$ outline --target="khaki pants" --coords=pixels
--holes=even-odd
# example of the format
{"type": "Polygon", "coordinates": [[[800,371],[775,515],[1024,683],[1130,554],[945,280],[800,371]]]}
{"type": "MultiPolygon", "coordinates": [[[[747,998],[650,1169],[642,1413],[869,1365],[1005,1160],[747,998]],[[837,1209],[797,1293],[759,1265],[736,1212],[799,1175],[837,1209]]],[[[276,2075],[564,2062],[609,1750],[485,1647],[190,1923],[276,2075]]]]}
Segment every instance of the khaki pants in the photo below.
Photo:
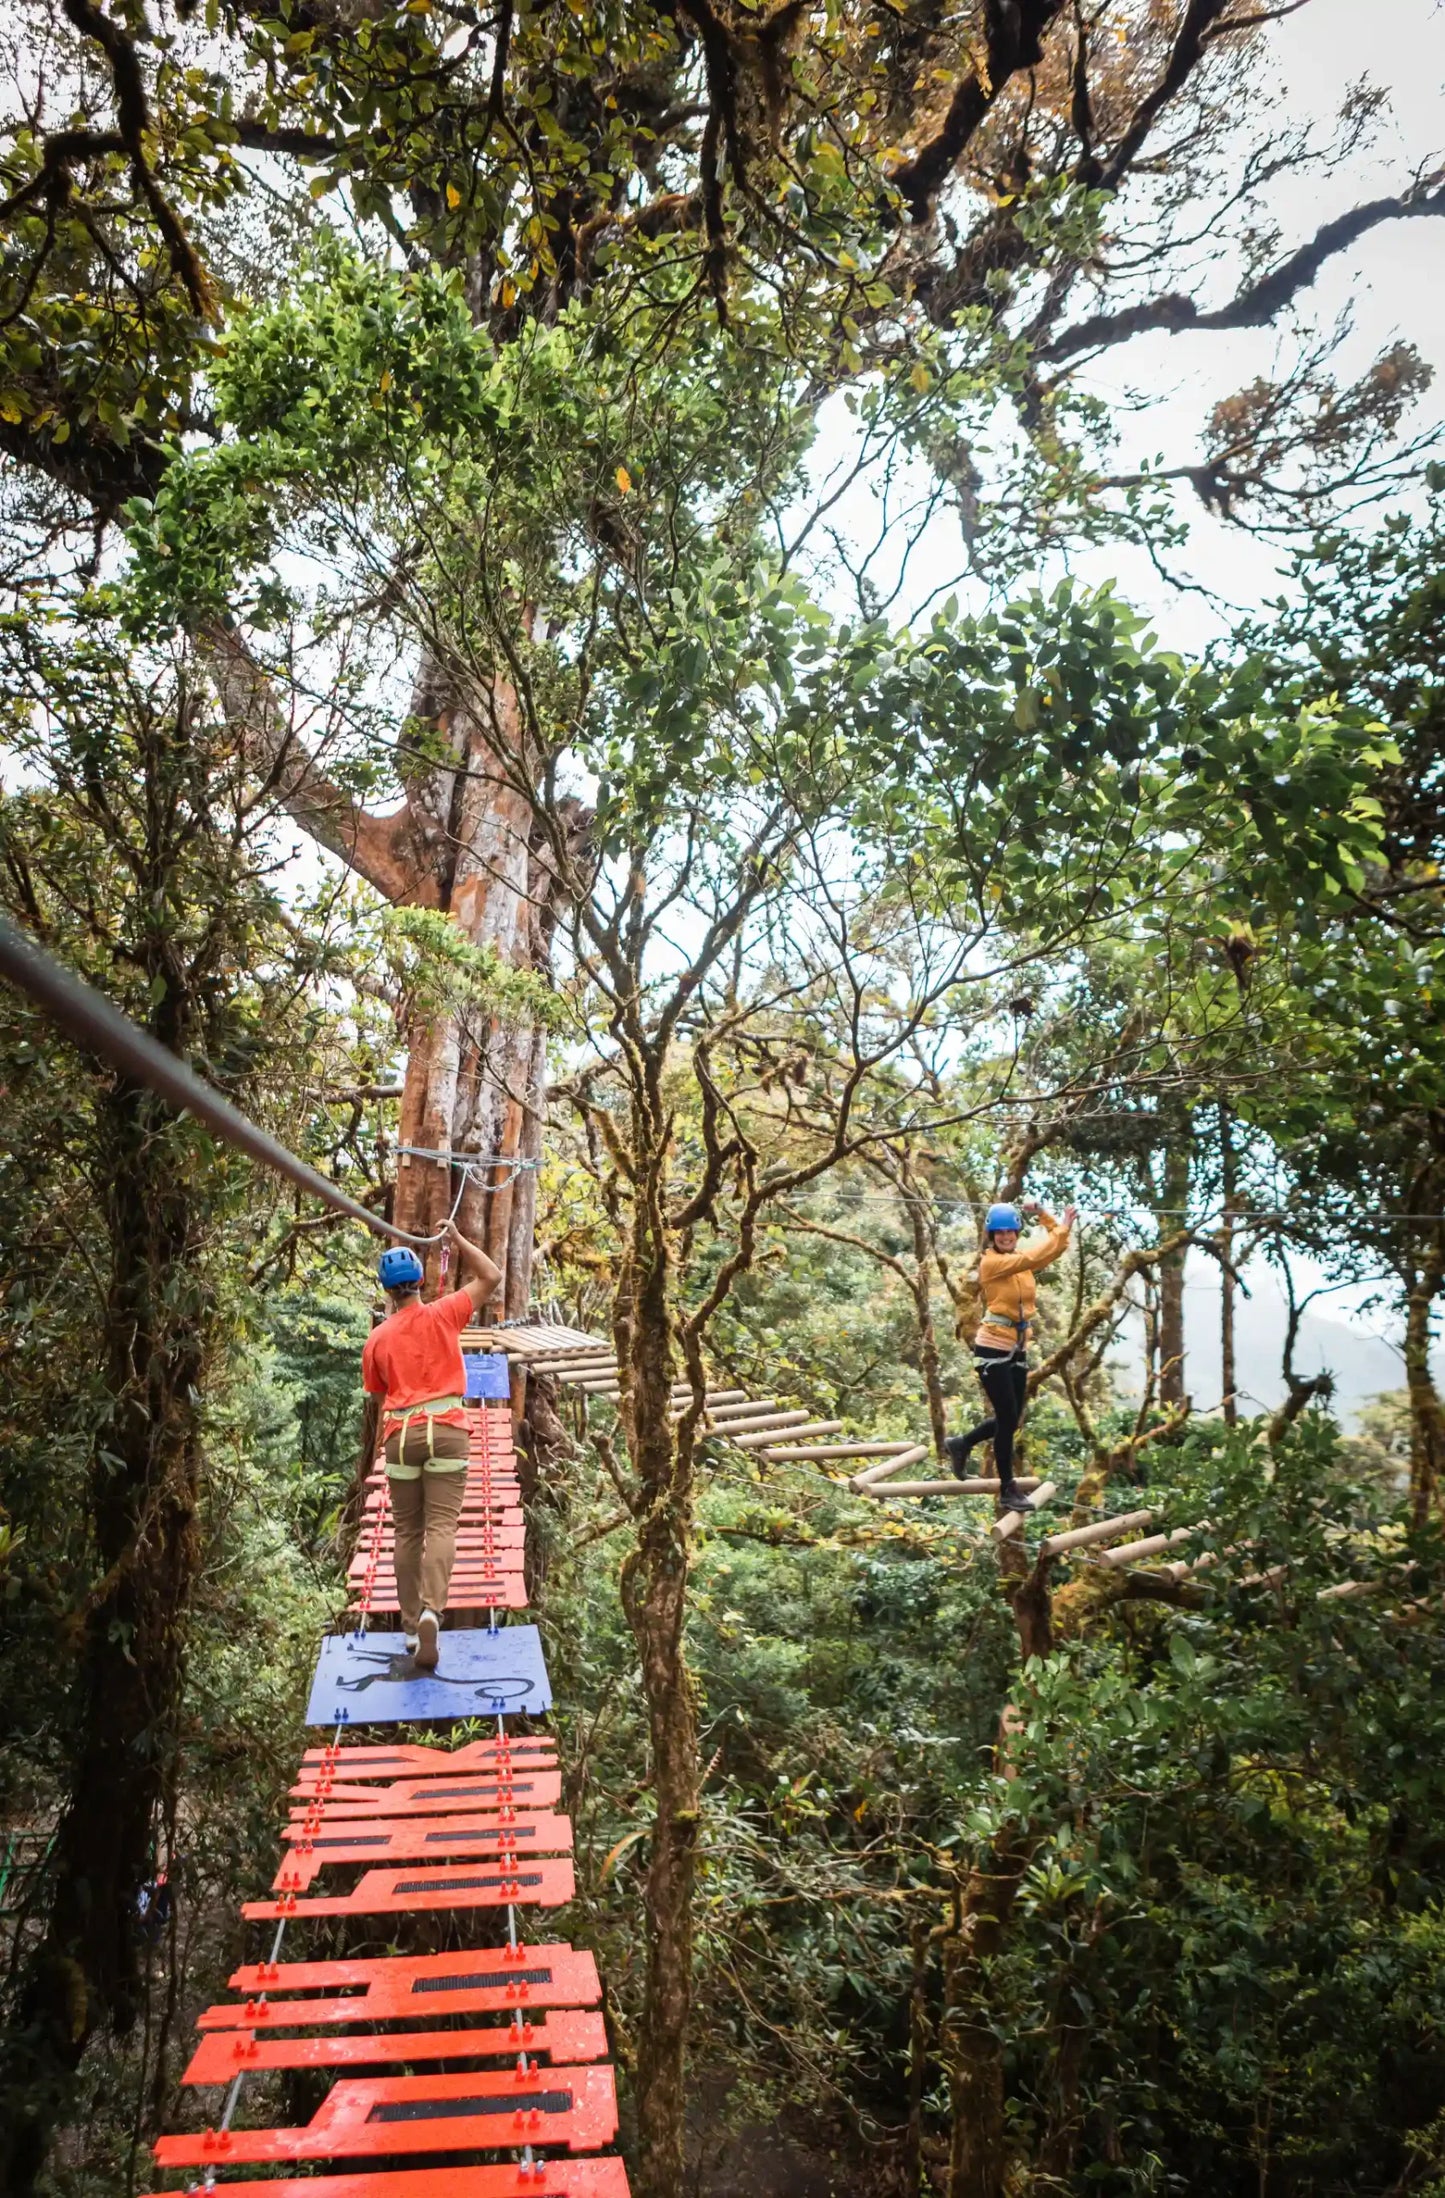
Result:
{"type": "Polygon", "coordinates": [[[455,1554],[457,1525],[466,1489],[467,1429],[433,1424],[429,1435],[426,1420],[414,1420],[407,1429],[404,1449],[394,1433],[386,1443],[387,1464],[421,1468],[416,1478],[388,1477],[394,1524],[395,1571],[403,1630],[415,1634],[423,1607],[442,1615],[446,1608],[455,1554]]]}

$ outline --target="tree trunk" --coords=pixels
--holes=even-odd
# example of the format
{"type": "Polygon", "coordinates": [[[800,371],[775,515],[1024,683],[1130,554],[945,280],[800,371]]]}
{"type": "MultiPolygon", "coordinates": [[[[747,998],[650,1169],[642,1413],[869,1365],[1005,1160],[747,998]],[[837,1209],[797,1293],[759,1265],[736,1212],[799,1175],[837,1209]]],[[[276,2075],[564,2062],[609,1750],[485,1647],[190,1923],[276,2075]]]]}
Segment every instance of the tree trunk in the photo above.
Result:
{"type": "Polygon", "coordinates": [[[7,2042],[0,2106],[0,2187],[17,2198],[33,2190],[54,2126],[67,2112],[69,2084],[90,2039],[104,2026],[124,2033],[136,2019],[141,1984],[135,1901],[152,1868],[155,1829],[177,1738],[188,1615],[200,1555],[196,1521],[201,1458],[197,1406],[211,1333],[212,1306],[196,1274],[198,1244],[192,1170],[178,1163],[167,1110],[142,1089],[122,1084],[103,1102],[101,1170],[112,1256],[104,1329],[112,1418],[99,1432],[90,1470],[89,1507],[98,1582],[85,1604],[73,1767],[50,1861],[51,1909],[20,1991],[20,2019],[7,2042]]]}
{"type": "Polygon", "coordinates": [[[669,1297],[670,1249],[663,1215],[667,1145],[659,1110],[645,1137],[634,1136],[633,1152],[650,1148],[649,1165],[638,1174],[626,1270],[620,1281],[614,1327],[622,1386],[620,1409],[640,1494],[637,1540],[622,1569],[623,1607],[637,1644],[649,1727],[651,1777],[655,1807],[645,1899],[647,1937],[644,1999],[638,2028],[635,2084],[638,2124],[637,2198],[682,2198],[686,2171],[686,2052],[693,1991],[693,1901],[700,1792],[696,1702],[684,1649],[693,1500],[693,1431],[686,1421],[675,1426],[669,1413],[674,1359],[669,1297]]]}
{"type": "Polygon", "coordinates": [[[1219,1110],[1219,1126],[1221,1157],[1221,1183],[1223,1207],[1221,1290],[1221,1330],[1222,1410],[1225,1424],[1232,1427],[1238,1422],[1236,1347],[1236,1299],[1233,1269],[1234,1251],[1234,1231],[1233,1220],[1236,1191],[1236,1170],[1231,1111],[1222,1101],[1219,1110]]]}
{"type": "Polygon", "coordinates": [[[988,1981],[989,1965],[999,1951],[1032,1847],[1021,1835],[1005,1836],[970,1874],[962,1899],[960,1929],[945,1942],[946,2037],[952,2122],[948,2198],[1003,2198],[1007,2165],[1003,2049],[993,2017],[988,1981]]]}
{"type": "Polygon", "coordinates": [[[924,1383],[935,1455],[941,1458],[948,1426],[930,1287],[933,1250],[929,1234],[927,1213],[921,1196],[910,1187],[904,1193],[913,1236],[914,1268],[912,1286],[919,1337],[920,1368],[924,1383]]]}
{"type": "MultiPolygon", "coordinates": [[[[1186,1247],[1167,1253],[1159,1262],[1159,1400],[1165,1407],[1184,1403],[1186,1396],[1184,1294],[1186,1247]]],[[[1184,1226],[1191,1183],[1192,1124],[1185,1114],[1167,1130],[1157,1226],[1161,1237],[1168,1237],[1184,1226]]]]}
{"type": "Polygon", "coordinates": [[[1431,1373],[1430,1354],[1433,1307],[1445,1276],[1445,1238],[1437,1236],[1435,1247],[1408,1293],[1404,1354],[1410,1414],[1410,1507],[1412,1522],[1417,1529],[1425,1526],[1438,1502],[1445,1481],[1445,1410],[1431,1373]]]}
{"type": "MultiPolygon", "coordinates": [[[[546,1100],[546,1035],[528,1014],[490,1014],[477,1005],[424,1005],[413,1011],[404,1033],[408,1056],[399,1127],[401,1153],[393,1219],[419,1236],[436,1234],[452,1211],[462,1184],[450,1156],[477,1155],[481,1164],[461,1191],[458,1223],[502,1268],[505,1283],[490,1312],[508,1318],[524,1312],[530,1295],[535,1190],[532,1169],[517,1165],[540,1155],[546,1100]]],[[[469,945],[492,952],[504,971],[533,972],[546,965],[552,925],[552,893],[533,852],[533,807],[521,788],[528,778],[525,736],[515,691],[502,677],[495,679],[485,712],[447,702],[434,669],[427,667],[419,680],[413,715],[431,719],[452,748],[456,764],[430,771],[409,789],[414,841],[428,861],[409,897],[449,914],[469,945]]],[[[435,1249],[426,1255],[429,1281],[436,1281],[440,1261],[435,1249]]]]}

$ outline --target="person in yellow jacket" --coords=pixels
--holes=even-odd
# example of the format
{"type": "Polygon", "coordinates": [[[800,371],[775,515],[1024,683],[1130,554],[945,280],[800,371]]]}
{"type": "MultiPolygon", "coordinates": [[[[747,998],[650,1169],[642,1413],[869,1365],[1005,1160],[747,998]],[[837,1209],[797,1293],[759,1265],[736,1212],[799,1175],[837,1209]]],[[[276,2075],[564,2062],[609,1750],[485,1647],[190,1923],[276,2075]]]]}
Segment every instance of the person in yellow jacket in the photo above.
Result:
{"type": "Polygon", "coordinates": [[[1024,1501],[1013,1481],[1014,1439],[1027,1407],[1027,1346],[1037,1300],[1036,1273],[1056,1261],[1068,1246],[1077,1208],[1069,1206],[1059,1222],[1032,1200],[1021,1210],[1010,1204],[992,1204],[985,1217],[985,1244],[978,1273],[985,1312],[972,1344],[975,1365],[991,1414],[966,1434],[948,1438],[944,1448],[955,1476],[963,1479],[969,1452],[980,1443],[992,1441],[1000,1485],[999,1504],[1008,1509],[1023,1508],[1024,1501]],[[1019,1244],[1024,1213],[1038,1219],[1045,1232],[1019,1244]]]}

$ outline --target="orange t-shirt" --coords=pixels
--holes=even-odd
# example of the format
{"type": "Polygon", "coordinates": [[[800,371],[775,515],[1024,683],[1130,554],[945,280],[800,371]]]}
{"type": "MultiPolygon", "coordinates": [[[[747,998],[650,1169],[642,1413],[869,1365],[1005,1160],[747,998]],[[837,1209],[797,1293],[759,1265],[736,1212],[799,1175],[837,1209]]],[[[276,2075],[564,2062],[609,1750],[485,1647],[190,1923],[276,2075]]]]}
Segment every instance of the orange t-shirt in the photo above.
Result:
{"type": "MultiPolygon", "coordinates": [[[[465,1395],[466,1377],[459,1337],[475,1316],[470,1292],[461,1289],[431,1302],[414,1301],[389,1315],[370,1334],[363,1349],[363,1386],[367,1394],[384,1397],[387,1417],[398,1416],[409,1407],[444,1397],[465,1395]]],[[[465,1409],[453,1409],[434,1415],[438,1425],[466,1425],[465,1409]]]]}

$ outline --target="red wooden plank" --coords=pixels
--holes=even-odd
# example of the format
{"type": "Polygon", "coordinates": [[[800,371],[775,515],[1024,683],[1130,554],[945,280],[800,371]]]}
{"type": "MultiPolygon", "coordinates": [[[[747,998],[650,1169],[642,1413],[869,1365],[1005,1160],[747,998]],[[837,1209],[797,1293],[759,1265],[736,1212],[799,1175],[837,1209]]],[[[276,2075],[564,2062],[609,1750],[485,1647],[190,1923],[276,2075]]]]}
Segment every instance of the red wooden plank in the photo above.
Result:
{"type": "Polygon", "coordinates": [[[248,1920],[449,1911],[517,1905],[561,1906],[574,1898],[575,1883],[570,1859],[522,1859],[515,1869],[462,1864],[448,1869],[423,1870],[416,1866],[368,1870],[352,1892],[308,1898],[291,1891],[264,1899],[243,1903],[241,1913],[248,1920]]]}
{"type": "Polygon", "coordinates": [[[415,2169],[386,2172],[365,2171],[317,2177],[227,2181],[214,2186],[223,2192],[264,2193],[266,2198],[631,2198],[624,2163],[616,2157],[534,2161],[530,2166],[517,2162],[502,2165],[415,2169]]]}
{"type": "Polygon", "coordinates": [[[570,2066],[342,2080],[336,2082],[309,2124],[294,2128],[194,2132],[162,2137],[153,2149],[162,2167],[392,2155],[533,2145],[565,2145],[572,2151],[594,2151],[614,2140],[617,2126],[615,2079],[610,2066],[570,2066]]]}
{"type": "Polygon", "coordinates": [[[549,1734],[518,1736],[503,1734],[469,1741],[458,1748],[417,1743],[368,1743],[335,1741],[304,1751],[300,1776],[321,1779],[329,1771],[337,1778],[370,1778],[446,1776],[505,1768],[555,1764],[557,1741],[549,1734]]]}
{"type": "Polygon", "coordinates": [[[595,2006],[602,1992],[593,1954],[558,1941],[416,1956],[360,1957],[241,1965],[229,1979],[231,1989],[265,1996],[207,2010],[198,2027],[368,2021],[429,2018],[451,2013],[508,2012],[514,2004],[550,2008],[595,2006]],[[287,1995],[344,1990],[351,1996],[317,2000],[287,1995]]]}
{"type": "Polygon", "coordinates": [[[273,1880],[273,1891],[301,1890],[311,1885],[324,1866],[414,1860],[438,1862],[495,1856],[503,1866],[517,1867],[534,1855],[572,1853],[573,1833],[570,1818],[551,1812],[513,1813],[512,1819],[477,1816],[419,1822],[369,1822],[361,1825],[326,1827],[315,1833],[287,1825],[282,1836],[292,1844],[273,1880]]]}
{"type": "Polygon", "coordinates": [[[450,1780],[434,1778],[395,1779],[373,1787],[357,1782],[328,1782],[323,1791],[314,1784],[293,1786],[291,1795],[305,1797],[304,1805],[292,1807],[289,1822],[359,1822],[377,1816],[398,1818],[455,1811],[458,1807],[539,1809],[554,1806],[561,1798],[561,1772],[555,1769],[450,1780]]]}
{"type": "MultiPolygon", "coordinates": [[[[448,1592],[448,1608],[459,1607],[469,1599],[457,1593],[462,1588],[473,1590],[495,1583],[500,1589],[521,1583],[524,1577],[521,1567],[480,1559],[474,1562],[459,1557],[453,1569],[448,1592]]],[[[374,1574],[363,1573],[348,1577],[348,1586],[354,1594],[370,1585],[376,1595],[390,1592],[396,1587],[395,1576],[389,1563],[374,1574]]]]}
{"type": "MultiPolygon", "coordinates": [[[[447,1608],[493,1608],[524,1611],[528,1606],[527,1594],[522,1576],[514,1575],[502,1580],[454,1581],[447,1608]]],[[[399,1612],[399,1596],[394,1587],[383,1587],[379,1584],[368,1600],[371,1612],[399,1612]]],[[[361,1606],[354,1600],[347,1616],[355,1616],[361,1606]]]]}
{"type": "Polygon", "coordinates": [[[279,2069],[386,2067],[413,2062],[527,2056],[565,2064],[604,2060],[608,2051],[605,2024],[599,2012],[574,2010],[522,2020],[456,2029],[301,2037],[260,2036],[252,2028],[206,2033],[181,2080],[186,2086],[229,2084],[237,2074],[279,2069]]]}

